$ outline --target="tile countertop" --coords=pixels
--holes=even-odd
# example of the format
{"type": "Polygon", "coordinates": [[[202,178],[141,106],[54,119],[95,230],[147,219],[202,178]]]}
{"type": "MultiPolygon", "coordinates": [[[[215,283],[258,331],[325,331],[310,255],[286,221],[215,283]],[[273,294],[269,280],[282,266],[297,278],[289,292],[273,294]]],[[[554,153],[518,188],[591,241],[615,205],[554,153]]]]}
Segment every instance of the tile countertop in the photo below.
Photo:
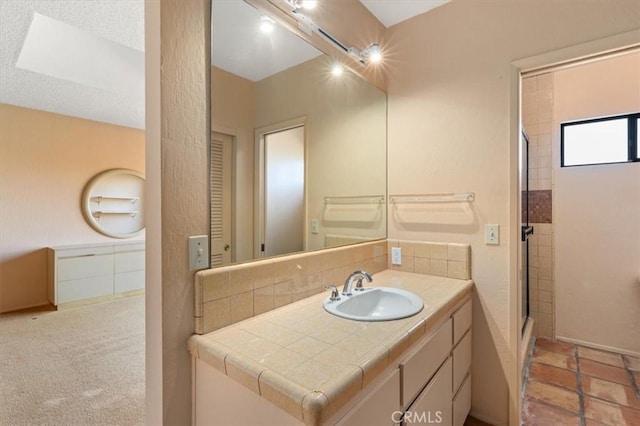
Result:
{"type": "Polygon", "coordinates": [[[329,296],[327,291],[204,335],[193,335],[189,341],[189,350],[192,356],[207,363],[308,425],[320,424],[349,402],[359,391],[373,381],[413,343],[438,324],[445,314],[458,303],[470,295],[473,284],[472,280],[463,280],[388,270],[373,275],[374,281],[366,287],[381,286],[402,288],[421,296],[426,306],[421,312],[409,318],[382,322],[365,322],[343,319],[323,311],[323,301],[329,296]]]}

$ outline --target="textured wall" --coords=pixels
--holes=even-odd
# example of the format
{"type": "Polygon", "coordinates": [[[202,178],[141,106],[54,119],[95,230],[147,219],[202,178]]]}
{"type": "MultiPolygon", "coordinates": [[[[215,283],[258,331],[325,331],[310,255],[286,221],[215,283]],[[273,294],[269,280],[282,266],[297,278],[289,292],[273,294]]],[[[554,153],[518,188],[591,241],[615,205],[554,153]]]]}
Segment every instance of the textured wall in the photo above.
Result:
{"type": "MultiPolygon", "coordinates": [[[[107,242],[115,240],[94,231],[84,220],[81,209],[81,195],[85,185],[95,175],[105,170],[115,168],[130,168],[144,173],[144,131],[4,104],[0,104],[0,276],[0,312],[47,304],[47,262],[45,246],[107,242]]],[[[145,239],[143,234],[133,239],[145,239]]]]}
{"type": "MultiPolygon", "coordinates": [[[[577,9],[574,2],[494,1],[456,0],[389,29],[388,44],[389,58],[385,65],[388,69],[389,117],[389,193],[429,193],[474,191],[476,195],[470,224],[399,223],[389,214],[389,236],[394,239],[463,242],[472,244],[473,278],[476,284],[474,303],[473,413],[497,424],[507,424],[509,411],[508,387],[516,348],[511,347],[513,340],[511,293],[516,291],[517,282],[510,282],[514,259],[508,238],[512,205],[517,207],[517,191],[512,190],[512,171],[509,166],[517,154],[517,147],[510,146],[510,111],[513,95],[510,91],[510,65],[513,61],[638,28],[640,9],[636,0],[612,2],[582,2],[577,9]],[[487,223],[501,224],[502,243],[498,246],[486,246],[483,240],[483,226],[487,223]]],[[[514,384],[514,399],[518,393],[514,384]]]]}

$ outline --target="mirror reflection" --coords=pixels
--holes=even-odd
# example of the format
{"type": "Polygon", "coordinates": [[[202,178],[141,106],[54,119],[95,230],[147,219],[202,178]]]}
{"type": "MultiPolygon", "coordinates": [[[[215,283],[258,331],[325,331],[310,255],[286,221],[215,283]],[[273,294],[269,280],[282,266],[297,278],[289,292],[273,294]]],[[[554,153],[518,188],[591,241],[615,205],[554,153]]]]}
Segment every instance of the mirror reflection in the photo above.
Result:
{"type": "Polygon", "coordinates": [[[211,207],[211,267],[260,258],[386,238],[386,94],[345,68],[338,74],[332,59],[243,1],[212,0],[212,70],[211,207]]]}

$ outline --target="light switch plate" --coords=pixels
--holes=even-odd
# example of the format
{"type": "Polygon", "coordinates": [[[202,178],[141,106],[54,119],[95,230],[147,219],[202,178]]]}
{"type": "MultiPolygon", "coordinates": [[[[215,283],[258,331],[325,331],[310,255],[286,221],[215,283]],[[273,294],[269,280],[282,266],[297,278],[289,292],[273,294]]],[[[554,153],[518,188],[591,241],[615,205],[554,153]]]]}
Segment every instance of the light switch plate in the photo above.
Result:
{"type": "Polygon", "coordinates": [[[319,220],[317,219],[311,219],[311,233],[314,234],[318,234],[319,232],[319,220]]]}
{"type": "Polygon", "coordinates": [[[499,235],[499,225],[495,224],[485,224],[485,243],[488,245],[499,245],[500,238],[499,235]]]}
{"type": "Polygon", "coordinates": [[[188,238],[189,242],[189,267],[191,271],[196,270],[205,269],[209,267],[209,252],[208,235],[202,235],[200,236],[191,236],[188,238]]]}

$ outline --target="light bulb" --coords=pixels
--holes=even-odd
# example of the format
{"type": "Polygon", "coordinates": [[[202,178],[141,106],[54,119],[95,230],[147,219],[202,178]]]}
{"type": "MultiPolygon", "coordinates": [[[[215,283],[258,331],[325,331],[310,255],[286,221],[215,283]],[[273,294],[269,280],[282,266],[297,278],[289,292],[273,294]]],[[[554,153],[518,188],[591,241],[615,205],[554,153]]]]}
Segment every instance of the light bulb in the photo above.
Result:
{"type": "Polygon", "coordinates": [[[336,62],[332,66],[331,72],[333,76],[338,76],[342,75],[343,71],[343,68],[341,64],[336,62]]]}
{"type": "Polygon", "coordinates": [[[381,61],[382,57],[381,51],[379,45],[375,44],[372,44],[368,49],[368,58],[370,62],[374,63],[378,63],[381,61]]]}
{"type": "Polygon", "coordinates": [[[301,7],[305,9],[310,10],[314,9],[317,5],[317,1],[315,0],[303,0],[301,3],[301,7]]]}
{"type": "Polygon", "coordinates": [[[266,34],[273,32],[275,25],[275,21],[269,17],[263,15],[260,20],[260,30],[264,33],[268,33],[266,34]]]}

